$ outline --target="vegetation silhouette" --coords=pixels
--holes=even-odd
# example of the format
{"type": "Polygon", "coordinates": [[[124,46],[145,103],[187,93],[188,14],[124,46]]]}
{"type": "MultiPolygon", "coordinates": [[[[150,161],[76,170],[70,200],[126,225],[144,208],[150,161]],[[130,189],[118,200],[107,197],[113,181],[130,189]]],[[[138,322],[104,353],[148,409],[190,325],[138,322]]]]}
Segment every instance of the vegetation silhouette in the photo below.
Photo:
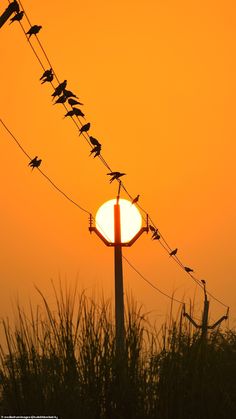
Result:
{"type": "Polygon", "coordinates": [[[201,335],[179,314],[176,319],[172,318],[162,326],[161,331],[149,323],[148,318],[132,299],[127,300],[125,319],[125,355],[122,361],[123,377],[121,384],[117,370],[117,361],[115,351],[115,329],[112,304],[104,300],[97,302],[87,297],[84,292],[66,291],[60,286],[58,291],[54,286],[56,310],[50,307],[42,292],[38,290],[42,298],[42,308],[31,309],[29,317],[18,303],[17,310],[18,318],[13,328],[6,319],[2,321],[7,348],[0,347],[0,415],[58,415],[62,419],[124,419],[212,419],[236,418],[236,333],[232,330],[218,330],[209,334],[207,339],[201,339],[201,335]]]}

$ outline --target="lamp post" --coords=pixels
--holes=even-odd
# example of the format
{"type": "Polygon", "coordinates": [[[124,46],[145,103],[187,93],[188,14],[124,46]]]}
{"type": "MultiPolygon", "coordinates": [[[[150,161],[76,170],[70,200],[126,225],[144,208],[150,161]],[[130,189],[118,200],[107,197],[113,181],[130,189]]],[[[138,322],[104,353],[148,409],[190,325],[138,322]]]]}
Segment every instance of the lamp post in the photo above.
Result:
{"type": "MultiPolygon", "coordinates": [[[[138,232],[127,242],[122,242],[121,235],[122,226],[121,217],[120,204],[120,200],[119,195],[114,204],[114,241],[111,241],[106,238],[105,232],[101,233],[96,227],[92,226],[92,216],[90,216],[90,224],[89,229],[90,233],[95,232],[100,239],[104,242],[106,246],[114,247],[114,261],[115,283],[115,313],[116,335],[116,353],[118,357],[121,357],[124,352],[124,338],[125,334],[124,321],[124,307],[123,284],[123,279],[122,256],[122,247],[129,247],[133,245],[136,240],[140,237],[143,232],[148,232],[148,216],[146,227],[140,228],[138,232]]],[[[129,205],[133,205],[130,202],[129,205]]]]}

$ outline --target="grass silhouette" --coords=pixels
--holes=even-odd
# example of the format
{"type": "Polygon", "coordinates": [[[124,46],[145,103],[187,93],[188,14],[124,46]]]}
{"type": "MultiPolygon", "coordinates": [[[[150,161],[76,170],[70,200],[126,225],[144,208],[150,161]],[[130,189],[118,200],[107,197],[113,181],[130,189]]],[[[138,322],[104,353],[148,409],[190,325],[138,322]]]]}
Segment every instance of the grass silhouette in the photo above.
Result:
{"type": "Polygon", "coordinates": [[[43,294],[38,290],[41,295],[43,303],[43,309],[32,310],[29,319],[18,304],[18,320],[12,328],[6,319],[2,321],[6,342],[6,349],[0,348],[0,415],[58,415],[64,419],[173,419],[232,419],[236,417],[236,333],[232,329],[222,332],[218,329],[209,335],[207,341],[201,339],[200,335],[192,330],[181,315],[167,323],[158,331],[150,324],[140,308],[132,300],[128,301],[125,319],[125,354],[118,366],[115,354],[115,330],[111,304],[103,300],[100,304],[86,297],[85,293],[64,292],[61,287],[58,293],[55,289],[56,311],[50,308],[43,294]]]}

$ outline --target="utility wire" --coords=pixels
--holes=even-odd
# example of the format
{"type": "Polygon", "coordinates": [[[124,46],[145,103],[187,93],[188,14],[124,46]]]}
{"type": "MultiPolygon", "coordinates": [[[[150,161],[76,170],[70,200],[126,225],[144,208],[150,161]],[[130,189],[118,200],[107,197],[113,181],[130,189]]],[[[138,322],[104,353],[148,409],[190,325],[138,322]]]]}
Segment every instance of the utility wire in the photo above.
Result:
{"type": "Polygon", "coordinates": [[[124,255],[122,257],[131,268],[147,283],[155,290],[164,296],[171,300],[181,304],[185,304],[184,301],[181,301],[177,299],[172,296],[171,296],[164,292],[159,288],[157,287],[141,273],[140,272],[124,255]]]}
{"type": "MultiPolygon", "coordinates": [[[[124,256],[122,256],[123,258],[132,269],[147,283],[154,289],[161,294],[171,300],[181,304],[184,304],[184,302],[176,299],[173,297],[164,292],[153,284],[151,281],[144,277],[134,265],[124,256]]],[[[72,199],[53,182],[50,177],[45,174],[40,168],[37,168],[40,173],[46,178],[53,187],[69,201],[82,211],[88,214],[92,217],[93,221],[95,218],[91,213],[76,202],[72,199]]],[[[3,126],[8,133],[13,139],[21,150],[27,157],[31,162],[31,158],[30,156],[25,150],[15,136],[3,121],[1,118],[0,121],[3,126]]],[[[103,234],[108,241],[111,241],[102,228],[98,225],[103,234]]]]}
{"type": "MultiPolygon", "coordinates": [[[[176,255],[170,258],[177,263],[184,271],[184,272],[188,274],[197,285],[203,288],[201,281],[194,276],[191,272],[187,272],[184,265],[176,255]]],[[[55,76],[56,80],[60,83],[58,78],[53,68],[50,60],[44,48],[37,35],[35,37],[44,56],[48,64],[52,69],[55,76]]],[[[19,22],[27,40],[31,47],[43,70],[46,70],[30,39],[28,39],[26,32],[21,22],[19,22]]],[[[168,254],[169,254],[172,249],[168,243],[158,229],[159,234],[160,236],[160,240],[158,240],[160,244],[168,254]]],[[[107,169],[111,172],[112,170],[110,166],[106,161],[100,153],[99,157],[101,161],[107,169]]],[[[82,124],[79,118],[77,116],[75,120],[72,116],[72,120],[78,129],[82,124]]],[[[216,301],[226,307],[229,307],[218,299],[207,290],[207,294],[211,296],[216,301]]],[[[21,1],[18,1],[23,11],[30,26],[32,26],[27,14],[26,13],[21,1]]],[[[131,200],[133,199],[131,195],[121,181],[121,186],[122,188],[131,200]]],[[[82,133],[83,136],[88,143],[91,148],[91,146],[88,133],[82,133]]],[[[137,205],[142,212],[146,215],[148,215],[145,209],[143,209],[137,202],[137,205]]],[[[150,221],[155,228],[155,225],[151,218],[148,216],[150,221]]],[[[68,110],[64,102],[63,106],[68,112],[68,110]]],[[[51,84],[55,90],[52,81],[51,84]]]]}
{"type": "MultiPolygon", "coordinates": [[[[38,168],[39,172],[48,180],[53,187],[69,201],[77,207],[82,211],[90,215],[91,213],[76,202],[72,199],[65,193],[52,181],[50,177],[43,172],[40,168],[38,168]]],[[[31,158],[27,152],[24,149],[16,138],[3,121],[1,118],[0,121],[4,127],[5,129],[10,135],[22,151],[28,158],[30,161],[31,159],[31,158]]]]}

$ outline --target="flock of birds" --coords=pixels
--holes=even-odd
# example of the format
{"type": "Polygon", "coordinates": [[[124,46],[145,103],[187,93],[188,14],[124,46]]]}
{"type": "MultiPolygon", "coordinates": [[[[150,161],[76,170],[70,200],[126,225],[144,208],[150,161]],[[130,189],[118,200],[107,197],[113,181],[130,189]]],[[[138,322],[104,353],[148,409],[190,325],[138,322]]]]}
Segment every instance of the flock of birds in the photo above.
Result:
{"type": "MultiPolygon", "coordinates": [[[[76,105],[82,106],[84,104],[76,100],[79,98],[71,91],[66,89],[67,85],[67,80],[65,80],[57,86],[51,96],[55,100],[54,104],[63,104],[68,103],[72,109],[67,112],[63,118],[76,116],[85,118],[84,113],[76,105]]],[[[94,158],[100,155],[102,146],[98,140],[92,136],[89,135],[89,139],[93,147],[90,153],[90,155],[94,154],[94,158]]],[[[52,83],[54,76],[52,68],[51,68],[44,71],[44,72],[40,78],[41,84],[47,83],[52,83]]],[[[29,40],[32,35],[37,35],[42,28],[42,25],[33,25],[26,33],[29,40]]],[[[110,184],[115,180],[121,182],[120,178],[126,174],[118,171],[107,173],[107,175],[110,176],[110,184]]],[[[17,21],[21,21],[24,15],[24,11],[20,11],[20,8],[10,20],[10,24],[17,21]]],[[[39,167],[42,161],[37,155],[30,161],[29,166],[32,167],[32,170],[39,167]]],[[[151,225],[149,225],[149,228],[152,233],[152,240],[160,240],[161,237],[157,229],[151,225]]],[[[88,133],[91,126],[90,122],[89,122],[81,126],[79,130],[79,136],[83,133],[88,133]]],[[[176,256],[178,249],[177,247],[169,253],[170,257],[176,256]]],[[[185,271],[188,273],[194,272],[193,269],[187,266],[184,266],[185,271]]],[[[138,195],[133,199],[132,204],[137,203],[140,195],[138,195]]]]}

